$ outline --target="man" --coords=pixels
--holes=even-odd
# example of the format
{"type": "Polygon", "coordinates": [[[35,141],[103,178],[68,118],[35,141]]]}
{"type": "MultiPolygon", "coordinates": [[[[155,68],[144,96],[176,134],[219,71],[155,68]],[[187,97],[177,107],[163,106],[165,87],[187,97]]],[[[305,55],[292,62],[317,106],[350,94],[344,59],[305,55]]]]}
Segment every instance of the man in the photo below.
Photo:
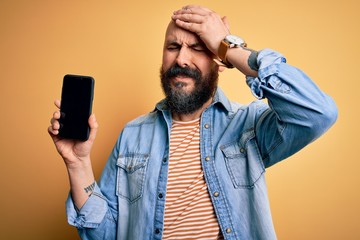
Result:
{"type": "MultiPolygon", "coordinates": [[[[55,112],[48,130],[67,167],[70,180],[71,193],[67,202],[68,222],[78,228],[80,236],[84,239],[174,239],[178,238],[207,239],[276,239],[271,217],[264,175],[266,168],[286,158],[302,148],[325,132],[337,119],[337,109],[331,98],[325,94],[301,71],[285,63],[285,57],[269,49],[258,52],[247,48],[243,40],[230,34],[226,20],[207,8],[190,5],[175,12],[166,32],[161,71],[161,82],[166,98],[157,104],[155,110],[128,123],[122,131],[105,167],[99,182],[95,182],[90,159],[90,151],[95,138],[98,124],[93,114],[88,118],[91,129],[89,141],[79,142],[58,138],[60,111],[55,112]],[[256,98],[268,98],[269,106],[261,101],[255,101],[246,106],[231,102],[217,86],[218,74],[226,67],[234,67],[246,75],[247,83],[256,98]]],[[[61,104],[56,100],[57,108],[61,104]]]]}

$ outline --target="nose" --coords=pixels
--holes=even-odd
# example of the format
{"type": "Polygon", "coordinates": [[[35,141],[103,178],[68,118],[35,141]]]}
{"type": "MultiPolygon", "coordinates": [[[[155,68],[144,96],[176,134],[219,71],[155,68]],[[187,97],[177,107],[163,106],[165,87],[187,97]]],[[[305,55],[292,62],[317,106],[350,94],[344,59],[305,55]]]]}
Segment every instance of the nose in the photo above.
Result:
{"type": "Polygon", "coordinates": [[[176,61],[179,66],[184,68],[185,67],[190,67],[191,63],[191,54],[189,50],[185,47],[182,47],[179,51],[177,56],[176,61]]]}

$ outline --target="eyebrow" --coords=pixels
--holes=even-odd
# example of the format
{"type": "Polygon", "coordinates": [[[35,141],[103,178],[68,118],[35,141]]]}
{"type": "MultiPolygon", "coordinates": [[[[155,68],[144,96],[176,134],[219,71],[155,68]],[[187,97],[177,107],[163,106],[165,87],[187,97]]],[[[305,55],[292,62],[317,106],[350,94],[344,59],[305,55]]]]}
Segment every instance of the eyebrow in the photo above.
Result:
{"type": "Polygon", "coordinates": [[[166,44],[168,46],[172,45],[175,46],[180,46],[182,45],[175,40],[171,40],[173,41],[167,41],[166,44]]]}
{"type": "MultiPolygon", "coordinates": [[[[199,47],[203,47],[205,50],[206,48],[205,44],[204,44],[200,42],[197,42],[187,45],[191,48],[199,47]]],[[[169,40],[171,41],[167,41],[166,44],[168,46],[181,46],[183,45],[175,40],[169,40]]]]}
{"type": "Polygon", "coordinates": [[[205,44],[204,44],[200,42],[196,42],[196,43],[191,44],[188,46],[192,48],[197,47],[204,47],[202,48],[206,49],[205,44]]]}

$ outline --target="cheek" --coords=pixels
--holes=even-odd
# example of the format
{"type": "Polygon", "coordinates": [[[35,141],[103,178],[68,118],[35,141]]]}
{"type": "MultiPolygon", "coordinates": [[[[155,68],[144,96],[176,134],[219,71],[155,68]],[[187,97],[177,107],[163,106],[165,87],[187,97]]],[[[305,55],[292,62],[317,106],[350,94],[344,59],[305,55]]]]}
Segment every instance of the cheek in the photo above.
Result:
{"type": "Polygon", "coordinates": [[[172,66],[175,60],[175,57],[171,56],[173,55],[166,52],[163,52],[162,63],[163,69],[165,70],[172,66]]]}
{"type": "Polygon", "coordinates": [[[197,58],[197,60],[196,65],[199,70],[204,74],[208,74],[210,72],[215,69],[217,72],[218,68],[218,65],[214,62],[212,58],[207,57],[205,58],[197,58]]]}

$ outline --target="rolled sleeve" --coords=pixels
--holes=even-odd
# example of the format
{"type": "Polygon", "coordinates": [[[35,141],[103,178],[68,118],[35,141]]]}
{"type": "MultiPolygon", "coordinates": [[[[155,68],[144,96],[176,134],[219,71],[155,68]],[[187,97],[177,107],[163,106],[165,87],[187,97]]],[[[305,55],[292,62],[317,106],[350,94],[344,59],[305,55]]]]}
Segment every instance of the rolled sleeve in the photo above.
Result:
{"type": "Polygon", "coordinates": [[[66,211],[69,224],[78,228],[97,228],[103,220],[108,210],[108,206],[107,202],[105,198],[102,194],[96,182],[94,191],[88,199],[80,210],[77,209],[72,199],[71,195],[70,193],[66,202],[66,211]]]}
{"type": "Polygon", "coordinates": [[[261,51],[260,52],[257,59],[257,60],[259,67],[258,75],[260,76],[256,78],[248,76],[246,78],[247,85],[249,86],[253,95],[258,99],[263,99],[264,95],[263,91],[261,87],[262,86],[267,84],[266,79],[269,76],[278,74],[279,64],[284,63],[286,63],[286,60],[284,56],[279,53],[274,51],[270,49],[265,49],[261,51]]]}
{"type": "Polygon", "coordinates": [[[257,61],[260,65],[258,77],[247,77],[247,83],[255,97],[259,99],[266,98],[271,110],[259,118],[259,122],[256,126],[257,140],[266,168],[290,156],[304,147],[319,137],[329,128],[333,125],[337,117],[337,108],[332,98],[322,91],[319,88],[303,71],[286,63],[286,59],[281,54],[269,49],[265,49],[259,53],[257,61]]]}

